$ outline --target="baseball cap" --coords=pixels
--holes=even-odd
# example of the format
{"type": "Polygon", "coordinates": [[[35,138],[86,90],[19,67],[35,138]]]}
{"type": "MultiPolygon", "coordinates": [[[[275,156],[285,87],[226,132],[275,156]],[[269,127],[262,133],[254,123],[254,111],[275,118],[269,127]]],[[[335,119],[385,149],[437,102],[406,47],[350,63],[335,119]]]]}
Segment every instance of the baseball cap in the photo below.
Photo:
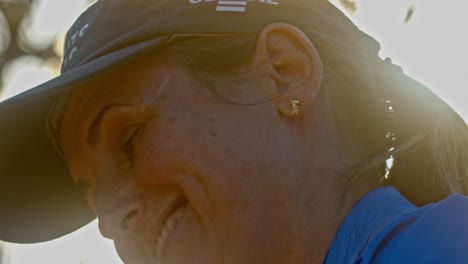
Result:
{"type": "Polygon", "coordinates": [[[297,24],[306,20],[309,14],[310,1],[271,0],[98,0],[79,17],[66,35],[64,58],[60,76],[14,97],[0,103],[0,240],[19,243],[32,243],[50,240],[71,232],[92,221],[95,217],[87,207],[82,196],[75,187],[69,174],[66,164],[56,149],[47,131],[47,117],[51,107],[62,94],[93,79],[97,78],[113,67],[124,64],[139,55],[162,48],[169,43],[174,36],[183,35],[250,34],[258,33],[265,26],[274,22],[282,22],[297,24]]]}

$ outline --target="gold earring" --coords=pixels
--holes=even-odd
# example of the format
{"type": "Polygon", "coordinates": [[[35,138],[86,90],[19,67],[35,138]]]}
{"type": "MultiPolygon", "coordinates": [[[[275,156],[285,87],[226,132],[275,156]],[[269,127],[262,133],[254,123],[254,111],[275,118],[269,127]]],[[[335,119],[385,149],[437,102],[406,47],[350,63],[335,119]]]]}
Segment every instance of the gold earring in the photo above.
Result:
{"type": "Polygon", "coordinates": [[[290,100],[290,106],[291,114],[294,115],[299,115],[300,111],[300,105],[301,101],[296,99],[292,99],[294,100],[290,100]]]}

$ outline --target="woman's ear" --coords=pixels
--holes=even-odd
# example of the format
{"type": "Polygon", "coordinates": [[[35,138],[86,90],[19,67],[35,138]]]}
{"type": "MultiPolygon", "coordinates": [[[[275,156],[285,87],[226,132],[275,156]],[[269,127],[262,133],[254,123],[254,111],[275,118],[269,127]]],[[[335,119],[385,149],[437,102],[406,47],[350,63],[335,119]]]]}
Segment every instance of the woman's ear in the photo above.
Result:
{"type": "Polygon", "coordinates": [[[276,86],[276,91],[279,96],[276,100],[278,111],[283,115],[290,118],[299,118],[310,109],[316,99],[321,86],[323,70],[322,63],[315,47],[311,41],[302,31],[291,25],[283,23],[273,23],[264,28],[260,34],[254,59],[255,65],[266,65],[268,71],[276,86]]]}

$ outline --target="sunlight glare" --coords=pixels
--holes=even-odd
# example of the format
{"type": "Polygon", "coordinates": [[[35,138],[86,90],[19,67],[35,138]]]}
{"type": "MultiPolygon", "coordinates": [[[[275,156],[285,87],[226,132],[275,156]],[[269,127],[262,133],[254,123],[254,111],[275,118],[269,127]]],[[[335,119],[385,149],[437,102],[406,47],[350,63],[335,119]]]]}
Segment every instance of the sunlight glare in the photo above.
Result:
{"type": "Polygon", "coordinates": [[[394,62],[402,66],[406,73],[428,86],[446,101],[468,121],[468,75],[464,72],[466,68],[468,39],[464,33],[466,31],[465,27],[468,23],[468,16],[464,15],[468,7],[468,1],[448,0],[444,1],[432,0],[417,1],[409,0],[360,0],[358,4],[358,10],[355,16],[350,18],[366,32],[377,39],[381,44],[382,49],[380,54],[382,58],[391,57],[394,62]],[[403,23],[408,8],[415,3],[416,9],[414,16],[407,24],[403,23]]]}
{"type": "Polygon", "coordinates": [[[115,252],[112,242],[100,236],[99,234],[97,220],[75,232],[59,239],[34,245],[9,244],[10,258],[10,264],[27,264],[36,263],[59,264],[117,264],[122,263],[115,252]]]}

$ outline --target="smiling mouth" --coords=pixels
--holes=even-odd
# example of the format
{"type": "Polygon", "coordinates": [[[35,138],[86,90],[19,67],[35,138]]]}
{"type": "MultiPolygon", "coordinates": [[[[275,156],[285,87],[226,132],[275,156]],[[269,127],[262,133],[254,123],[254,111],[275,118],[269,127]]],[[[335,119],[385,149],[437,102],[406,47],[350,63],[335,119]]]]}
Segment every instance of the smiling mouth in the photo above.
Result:
{"type": "Polygon", "coordinates": [[[156,243],[156,256],[158,260],[161,260],[163,251],[167,242],[168,238],[173,232],[182,218],[184,212],[187,206],[187,201],[185,200],[178,205],[168,216],[164,222],[160,230],[156,243]]]}

